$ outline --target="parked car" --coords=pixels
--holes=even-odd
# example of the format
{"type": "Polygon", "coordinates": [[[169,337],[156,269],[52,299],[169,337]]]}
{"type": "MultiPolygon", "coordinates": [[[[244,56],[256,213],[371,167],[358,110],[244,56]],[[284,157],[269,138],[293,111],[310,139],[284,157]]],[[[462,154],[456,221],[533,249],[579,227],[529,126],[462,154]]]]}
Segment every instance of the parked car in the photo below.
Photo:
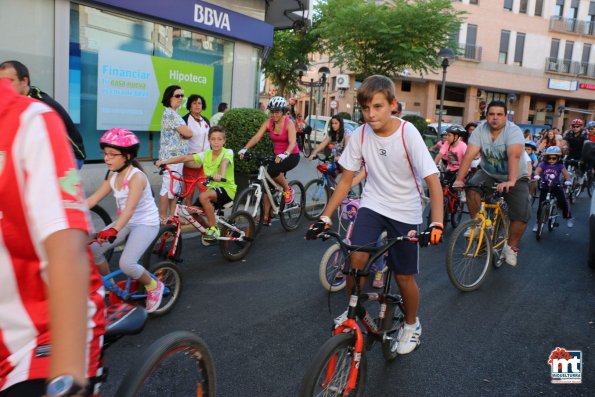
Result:
{"type": "MultiPolygon", "coordinates": [[[[312,125],[311,123],[312,131],[311,138],[313,142],[319,143],[325,138],[329,129],[329,125],[331,117],[327,116],[313,116],[312,119],[312,125]]],[[[346,132],[356,129],[359,125],[355,122],[350,120],[344,119],[344,127],[346,132]]],[[[305,125],[309,125],[309,115],[305,121],[305,125]]]]}
{"type": "MultiPolygon", "coordinates": [[[[429,148],[438,142],[441,138],[441,134],[438,133],[438,123],[434,122],[428,124],[428,131],[421,135],[423,135],[426,146],[429,148]]],[[[442,122],[440,128],[440,130],[443,132],[454,123],[448,123],[442,122]]]]}

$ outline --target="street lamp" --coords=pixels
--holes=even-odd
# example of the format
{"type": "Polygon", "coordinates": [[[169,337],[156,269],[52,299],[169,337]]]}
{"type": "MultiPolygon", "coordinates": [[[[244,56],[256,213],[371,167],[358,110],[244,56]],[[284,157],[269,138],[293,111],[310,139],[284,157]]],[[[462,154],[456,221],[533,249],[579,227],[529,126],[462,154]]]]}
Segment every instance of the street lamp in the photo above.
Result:
{"type": "Polygon", "coordinates": [[[441,87],[440,104],[438,120],[438,131],[439,137],[442,133],[441,128],[443,113],[444,104],[445,88],[446,73],[447,69],[451,64],[451,60],[455,59],[455,54],[452,49],[448,48],[443,48],[438,52],[438,57],[442,59],[441,65],[443,69],[443,73],[441,87]]]}
{"type": "Polygon", "coordinates": [[[328,75],[330,75],[330,69],[325,66],[320,67],[318,71],[319,78],[316,82],[313,78],[310,78],[310,81],[303,81],[302,78],[308,71],[307,67],[304,65],[299,65],[297,70],[300,80],[300,84],[310,88],[308,115],[308,124],[311,128],[312,116],[313,88],[316,87],[321,87],[325,86],[328,75]]]}

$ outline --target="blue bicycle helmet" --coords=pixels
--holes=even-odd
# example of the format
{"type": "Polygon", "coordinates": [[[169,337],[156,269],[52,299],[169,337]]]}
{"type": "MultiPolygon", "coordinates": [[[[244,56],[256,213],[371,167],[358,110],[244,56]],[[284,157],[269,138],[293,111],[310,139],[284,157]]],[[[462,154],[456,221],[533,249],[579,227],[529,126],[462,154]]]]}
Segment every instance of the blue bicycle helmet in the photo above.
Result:
{"type": "Polygon", "coordinates": [[[593,128],[595,128],[595,121],[590,121],[586,124],[586,128],[588,129],[593,128]]]}
{"type": "Polygon", "coordinates": [[[553,155],[562,156],[562,154],[561,149],[557,146],[551,146],[547,148],[544,153],[546,155],[553,155]]]}
{"type": "Polygon", "coordinates": [[[525,146],[529,146],[533,148],[533,150],[537,150],[537,146],[535,142],[533,141],[526,141],[525,144],[525,146]]]}

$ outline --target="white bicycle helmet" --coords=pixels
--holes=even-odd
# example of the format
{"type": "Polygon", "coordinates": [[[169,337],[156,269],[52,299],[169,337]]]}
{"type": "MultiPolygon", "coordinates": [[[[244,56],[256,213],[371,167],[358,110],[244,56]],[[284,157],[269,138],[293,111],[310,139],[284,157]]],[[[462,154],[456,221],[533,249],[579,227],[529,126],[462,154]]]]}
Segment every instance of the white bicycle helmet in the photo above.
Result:
{"type": "Polygon", "coordinates": [[[288,108],[288,104],[285,98],[284,98],[280,96],[275,96],[270,99],[267,105],[267,109],[270,111],[282,111],[287,109],[288,108]]]}

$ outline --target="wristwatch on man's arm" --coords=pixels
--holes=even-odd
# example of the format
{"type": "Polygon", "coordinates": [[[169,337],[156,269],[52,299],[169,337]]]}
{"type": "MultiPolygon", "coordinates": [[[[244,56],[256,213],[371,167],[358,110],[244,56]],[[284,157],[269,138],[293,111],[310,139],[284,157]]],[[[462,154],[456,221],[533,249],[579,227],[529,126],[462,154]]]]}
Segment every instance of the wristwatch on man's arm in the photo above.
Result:
{"type": "Polygon", "coordinates": [[[49,381],[46,387],[46,396],[49,397],[79,397],[77,396],[85,397],[90,395],[90,391],[87,386],[82,385],[77,382],[72,375],[59,375],[49,381]]]}

